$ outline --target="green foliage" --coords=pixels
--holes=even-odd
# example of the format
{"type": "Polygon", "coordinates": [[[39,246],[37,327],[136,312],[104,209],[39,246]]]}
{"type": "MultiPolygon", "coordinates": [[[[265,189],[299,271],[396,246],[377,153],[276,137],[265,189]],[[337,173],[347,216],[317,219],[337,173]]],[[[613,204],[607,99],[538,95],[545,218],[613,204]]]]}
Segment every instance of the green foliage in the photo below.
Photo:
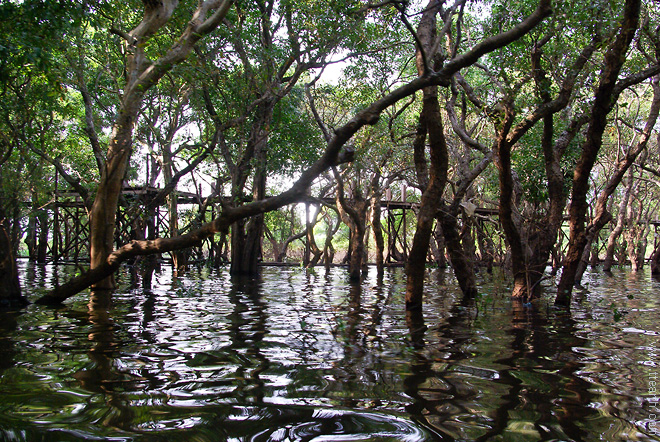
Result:
{"type": "Polygon", "coordinates": [[[271,127],[271,134],[269,138],[268,161],[268,172],[273,173],[278,173],[291,178],[296,172],[308,166],[317,159],[325,146],[325,141],[319,131],[305,106],[305,99],[303,89],[297,86],[291,93],[278,103],[274,111],[273,120],[271,127]]]}
{"type": "Polygon", "coordinates": [[[295,212],[284,209],[267,212],[264,217],[265,223],[268,228],[273,235],[276,241],[282,243],[290,236],[300,231],[304,228],[303,224],[299,216],[296,216],[295,212]]]}

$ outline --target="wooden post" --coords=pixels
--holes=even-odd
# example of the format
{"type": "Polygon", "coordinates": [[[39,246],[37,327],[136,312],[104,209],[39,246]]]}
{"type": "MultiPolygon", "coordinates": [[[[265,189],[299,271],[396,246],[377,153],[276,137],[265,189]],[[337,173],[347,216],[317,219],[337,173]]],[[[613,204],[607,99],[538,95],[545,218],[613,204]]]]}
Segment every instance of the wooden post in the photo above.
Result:
{"type": "MultiPolygon", "coordinates": [[[[402,246],[402,250],[404,259],[407,259],[408,254],[407,239],[407,229],[406,212],[406,208],[404,203],[403,212],[403,219],[402,217],[403,229],[402,235],[403,237],[402,246]]],[[[407,203],[407,187],[404,182],[402,189],[402,202],[407,203]]]]}
{"type": "Polygon", "coordinates": [[[306,232],[305,251],[303,263],[304,266],[308,266],[311,260],[311,251],[310,242],[311,234],[310,209],[309,211],[310,206],[309,202],[305,202],[305,214],[306,232]]]}
{"type": "Polygon", "coordinates": [[[55,203],[53,227],[53,243],[51,251],[53,263],[57,263],[59,260],[59,237],[60,233],[59,218],[58,179],[58,172],[55,168],[55,188],[54,197],[55,203]]]}

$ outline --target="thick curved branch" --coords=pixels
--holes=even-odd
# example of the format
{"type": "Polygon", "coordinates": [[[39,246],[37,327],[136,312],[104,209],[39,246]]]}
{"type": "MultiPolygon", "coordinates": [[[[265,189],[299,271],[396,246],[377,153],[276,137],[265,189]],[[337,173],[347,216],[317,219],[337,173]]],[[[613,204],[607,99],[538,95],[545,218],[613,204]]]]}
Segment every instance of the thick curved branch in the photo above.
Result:
{"type": "MultiPolygon", "coordinates": [[[[336,129],[323,154],[313,165],[303,172],[298,180],[287,190],[275,196],[236,207],[224,207],[217,218],[199,228],[179,237],[140,241],[133,241],[110,254],[106,259],[93,269],[73,279],[37,300],[40,304],[59,304],[68,298],[110,275],[116,271],[122,262],[134,256],[168,252],[196,245],[217,232],[226,232],[230,225],[238,220],[261,214],[304,199],[308,189],[316,178],[330,168],[338,164],[342,148],[358,130],[367,125],[376,125],[382,112],[387,108],[427,86],[436,85],[449,85],[451,76],[464,67],[477,61],[479,57],[511,42],[527,33],[550,13],[550,0],[541,0],[540,5],[534,13],[511,30],[485,40],[466,53],[454,59],[432,75],[419,77],[396,89],[359,112],[343,126],[336,129]]],[[[229,7],[231,0],[226,0],[222,3],[229,7]]]]}
{"type": "Polygon", "coordinates": [[[530,31],[552,12],[550,0],[541,0],[536,10],[524,20],[509,30],[494,36],[485,39],[474,47],[469,51],[454,58],[445,64],[442,70],[437,73],[436,76],[443,76],[442,71],[454,73],[465,67],[469,66],[477,62],[480,57],[501,47],[505,46],[518,39],[530,31]]]}
{"type": "MultiPolygon", "coordinates": [[[[166,54],[151,64],[138,75],[124,95],[135,94],[139,96],[159,81],[162,76],[176,64],[188,57],[196,43],[203,37],[215,29],[225,18],[234,0],[207,0],[200,3],[178,41],[170,48],[166,54]],[[214,9],[216,10],[207,18],[208,13],[214,9]]],[[[157,2],[163,7],[157,20],[150,9],[146,7],[144,21],[130,33],[135,37],[142,43],[167,22],[178,2],[174,0],[157,2]]]]}
{"type": "Polygon", "coordinates": [[[507,137],[507,142],[513,145],[530,129],[541,119],[545,117],[556,113],[565,108],[568,104],[578,76],[587,62],[591,57],[597,47],[599,40],[595,38],[590,45],[585,47],[571,67],[562,84],[561,89],[558,95],[554,100],[543,103],[525,117],[511,132],[507,137]]]}

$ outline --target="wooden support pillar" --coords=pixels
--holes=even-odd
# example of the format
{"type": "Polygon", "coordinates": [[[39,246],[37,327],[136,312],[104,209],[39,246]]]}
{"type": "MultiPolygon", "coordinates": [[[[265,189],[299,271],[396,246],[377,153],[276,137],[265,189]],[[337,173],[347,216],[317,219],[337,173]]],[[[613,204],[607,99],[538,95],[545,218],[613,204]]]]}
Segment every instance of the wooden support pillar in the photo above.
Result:
{"type": "Polygon", "coordinates": [[[308,266],[311,260],[311,248],[310,243],[312,231],[311,233],[312,228],[310,218],[310,205],[307,201],[305,204],[305,216],[306,230],[305,251],[303,263],[304,266],[308,266]]]}
{"type": "MultiPolygon", "coordinates": [[[[407,229],[406,210],[405,206],[402,210],[403,211],[402,224],[403,222],[402,243],[402,251],[404,260],[407,260],[408,255],[407,236],[407,229]]],[[[407,202],[407,186],[403,183],[402,192],[402,202],[405,203],[407,202]]]]}
{"type": "Polygon", "coordinates": [[[53,263],[59,263],[59,238],[60,234],[59,217],[58,181],[58,172],[55,168],[55,193],[54,191],[55,199],[54,210],[53,233],[53,237],[51,253],[52,253],[52,259],[53,263]]]}
{"type": "Polygon", "coordinates": [[[74,221],[75,225],[74,234],[75,239],[74,254],[74,261],[77,262],[79,261],[80,250],[81,248],[81,226],[80,211],[76,208],[75,212],[75,217],[74,221]]]}
{"type": "Polygon", "coordinates": [[[388,240],[388,244],[387,257],[386,262],[391,263],[392,261],[393,242],[395,241],[394,228],[393,216],[390,208],[389,201],[386,207],[387,213],[387,218],[388,240]]]}

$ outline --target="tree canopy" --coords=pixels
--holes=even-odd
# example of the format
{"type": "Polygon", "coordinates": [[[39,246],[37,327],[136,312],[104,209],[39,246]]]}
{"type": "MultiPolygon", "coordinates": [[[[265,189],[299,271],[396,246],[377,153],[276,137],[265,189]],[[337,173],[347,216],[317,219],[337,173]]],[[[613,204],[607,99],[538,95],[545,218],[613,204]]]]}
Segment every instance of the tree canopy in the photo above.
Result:
{"type": "MultiPolygon", "coordinates": [[[[287,240],[274,222],[291,218],[285,206],[318,197],[350,227],[351,258],[359,268],[369,257],[359,246],[372,229],[381,261],[383,249],[378,205],[387,191],[414,188],[420,205],[408,276],[419,282],[429,253],[446,254],[467,296],[475,291],[470,270],[492,252],[494,236],[505,239],[500,259],[515,281],[513,295],[532,300],[540,281],[547,277],[546,263],[564,267],[558,299],[562,304],[579,278],[578,264],[598,243],[605,225],[648,225],[657,218],[657,206],[635,220],[629,208],[658,192],[657,82],[660,71],[660,20],[657,2],[636,0],[582,2],[569,0],[413,2],[231,0],[94,2],[80,1],[0,1],[0,84],[0,216],[15,254],[21,241],[36,243],[36,216],[65,189],[78,195],[90,220],[90,270],[46,299],[55,303],[88,286],[112,288],[112,273],[127,258],[168,252],[185,263],[180,251],[217,234],[230,236],[232,273],[254,273],[265,234],[277,245],[287,240]],[[139,208],[168,204],[170,230],[162,239],[144,232],[116,244],[117,211],[126,185],[158,187],[159,193],[150,201],[140,201],[129,217],[136,232],[149,223],[149,212],[139,208]],[[200,207],[215,206],[214,219],[201,213],[184,229],[176,192],[199,193],[200,207]],[[497,210],[501,229],[489,229],[475,215],[474,207],[497,210]],[[565,215],[569,217],[570,241],[561,238],[565,215]],[[263,213],[285,210],[264,220],[263,213]],[[343,74],[329,78],[339,65],[343,74]]],[[[650,229],[629,228],[627,256],[643,256],[650,229]]],[[[420,286],[409,281],[410,306],[419,304],[420,286]]]]}

